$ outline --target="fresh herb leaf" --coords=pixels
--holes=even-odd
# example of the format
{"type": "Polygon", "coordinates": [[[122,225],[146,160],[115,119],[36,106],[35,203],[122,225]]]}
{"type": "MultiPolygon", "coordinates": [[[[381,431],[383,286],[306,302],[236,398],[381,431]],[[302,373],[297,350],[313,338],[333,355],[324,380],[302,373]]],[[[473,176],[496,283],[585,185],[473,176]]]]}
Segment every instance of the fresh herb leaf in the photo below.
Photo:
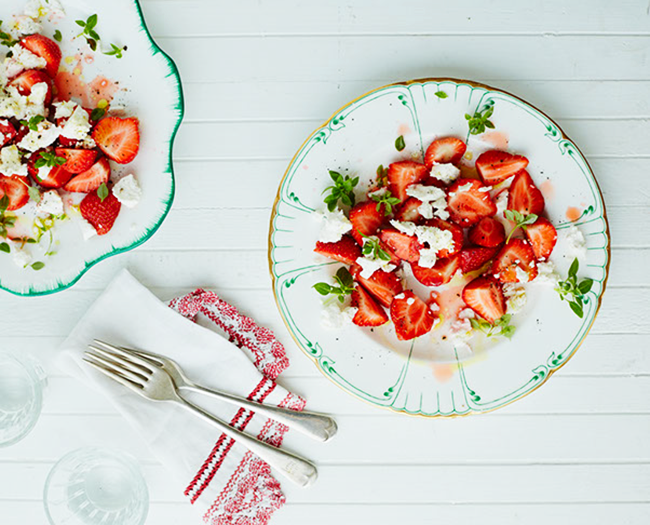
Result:
{"type": "Polygon", "coordinates": [[[36,271],[38,271],[44,268],[46,264],[40,261],[37,261],[31,264],[31,268],[36,271]]]}
{"type": "MultiPolygon", "coordinates": [[[[0,44],[4,45],[8,47],[11,47],[18,43],[18,40],[13,39],[9,34],[5,32],[0,30],[0,44]]],[[[1,20],[0,22],[0,26],[1,28],[3,22],[1,20]]],[[[7,56],[12,56],[8,54],[7,56]]]]}
{"type": "Polygon", "coordinates": [[[123,53],[127,50],[127,46],[119,47],[112,43],[109,45],[111,46],[111,50],[107,51],[103,51],[104,54],[110,56],[114,56],[118,59],[121,59],[123,57],[123,53]]]}
{"type": "Polygon", "coordinates": [[[9,204],[9,199],[8,197],[5,193],[0,200],[0,213],[4,213],[7,209],[9,204]]]}
{"type": "Polygon", "coordinates": [[[40,158],[35,161],[34,166],[37,170],[44,167],[52,167],[61,166],[66,163],[66,159],[62,157],[58,157],[55,153],[44,151],[40,152],[40,158]]]}
{"type": "Polygon", "coordinates": [[[376,171],[377,179],[377,183],[379,188],[384,187],[388,185],[388,169],[383,166],[384,165],[379,165],[376,171]]]}
{"type": "Polygon", "coordinates": [[[10,202],[8,196],[5,194],[0,200],[0,237],[6,239],[8,236],[8,228],[13,227],[16,221],[16,216],[12,214],[7,216],[7,209],[10,202]]]}
{"type": "Polygon", "coordinates": [[[569,268],[567,279],[559,282],[556,288],[561,300],[567,300],[571,309],[578,317],[582,319],[584,315],[584,310],[585,296],[591,290],[594,280],[587,278],[578,282],[577,274],[579,269],[579,262],[576,257],[569,268]]]}
{"type": "Polygon", "coordinates": [[[403,135],[400,135],[395,141],[395,147],[397,151],[402,151],[405,147],[405,141],[403,135]]]}
{"type": "Polygon", "coordinates": [[[0,252],[9,253],[10,253],[11,250],[9,244],[5,242],[1,242],[3,243],[0,243],[0,252]]]}
{"type": "Polygon", "coordinates": [[[387,261],[391,260],[390,254],[381,248],[380,241],[377,237],[372,236],[368,236],[361,234],[364,239],[364,242],[362,250],[362,254],[365,256],[370,256],[371,259],[377,259],[387,261]]]}
{"type": "Polygon", "coordinates": [[[96,121],[97,121],[104,117],[107,111],[103,108],[96,107],[98,108],[93,109],[90,116],[91,120],[96,121]]]}
{"type": "Polygon", "coordinates": [[[62,42],[62,35],[60,31],[61,30],[55,30],[53,37],[57,42],[62,42]]]}
{"type": "Polygon", "coordinates": [[[21,183],[27,187],[28,193],[31,200],[32,200],[37,204],[39,203],[41,199],[41,195],[40,191],[36,188],[25,182],[21,179],[19,179],[21,183]]]}
{"type": "Polygon", "coordinates": [[[437,91],[436,93],[435,91],[435,96],[441,99],[444,99],[448,97],[447,93],[446,93],[443,91],[437,91]]]}
{"type": "Polygon", "coordinates": [[[524,215],[519,212],[515,210],[505,210],[505,218],[515,223],[513,228],[510,232],[506,240],[507,244],[515,231],[520,228],[526,230],[528,226],[536,222],[539,217],[535,214],[524,215]]]}
{"type": "Polygon", "coordinates": [[[110,194],[107,186],[106,183],[102,183],[97,189],[97,195],[99,198],[102,203],[108,196],[110,194]]]}
{"type": "Polygon", "coordinates": [[[24,126],[28,127],[31,131],[37,131],[38,129],[38,125],[46,119],[44,117],[40,115],[37,115],[32,117],[27,121],[28,120],[21,120],[20,123],[24,126]]]}
{"type": "Polygon", "coordinates": [[[336,209],[339,199],[343,205],[353,206],[355,203],[354,187],[358,184],[359,178],[355,177],[351,179],[349,176],[342,176],[340,173],[330,170],[329,174],[335,185],[330,186],[323,191],[323,193],[330,191],[329,195],[325,197],[324,201],[330,212],[336,209]]]}
{"type": "Polygon", "coordinates": [[[510,324],[512,316],[509,314],[504,314],[500,319],[496,320],[494,325],[483,319],[477,318],[471,318],[470,323],[473,329],[483,332],[488,337],[495,337],[500,336],[510,338],[514,335],[516,328],[510,324]]]}
{"type": "Polygon", "coordinates": [[[489,105],[484,106],[483,110],[477,109],[473,116],[465,113],[465,118],[468,122],[469,129],[469,133],[473,135],[477,135],[484,132],[486,128],[494,129],[494,124],[489,119],[492,115],[494,111],[494,106],[489,104],[489,105]]]}
{"type": "Polygon", "coordinates": [[[342,304],[345,300],[346,296],[351,295],[354,290],[354,282],[352,277],[347,268],[341,267],[333,278],[335,283],[335,287],[329,284],[324,282],[314,284],[313,287],[319,294],[326,296],[331,294],[336,296],[342,304]]]}
{"type": "Polygon", "coordinates": [[[387,191],[382,194],[371,194],[371,199],[377,202],[376,210],[380,212],[382,204],[384,205],[384,215],[388,216],[392,214],[392,207],[401,203],[400,199],[393,197],[390,191],[387,191]]]}

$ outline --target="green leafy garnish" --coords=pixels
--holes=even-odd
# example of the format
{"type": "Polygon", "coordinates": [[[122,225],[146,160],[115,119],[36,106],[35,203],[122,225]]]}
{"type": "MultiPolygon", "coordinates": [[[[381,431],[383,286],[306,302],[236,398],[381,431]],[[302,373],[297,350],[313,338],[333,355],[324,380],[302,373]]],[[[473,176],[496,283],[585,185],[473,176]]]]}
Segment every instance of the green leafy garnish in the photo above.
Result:
{"type": "Polygon", "coordinates": [[[589,278],[584,279],[578,283],[577,277],[577,273],[579,269],[579,260],[575,258],[569,269],[567,280],[559,282],[556,288],[561,300],[567,300],[571,309],[579,318],[583,318],[584,314],[584,297],[591,289],[593,285],[593,280],[589,278]]]}
{"type": "Polygon", "coordinates": [[[75,20],[76,24],[80,26],[83,30],[76,38],[84,36],[90,48],[94,51],[97,49],[97,45],[100,38],[99,34],[95,30],[98,20],[98,14],[94,14],[90,15],[86,21],[80,20],[75,20]]]}
{"type": "Polygon", "coordinates": [[[435,96],[441,99],[444,99],[448,97],[447,93],[446,93],[443,91],[437,91],[436,93],[435,91],[435,96]]]}
{"type": "Polygon", "coordinates": [[[384,165],[379,165],[376,171],[377,179],[377,183],[379,188],[384,187],[388,185],[388,169],[383,166],[384,165]]]}
{"type": "Polygon", "coordinates": [[[34,164],[35,168],[39,169],[45,167],[52,167],[61,166],[65,164],[67,160],[65,158],[56,156],[55,153],[44,151],[40,152],[40,158],[36,160],[34,164]]]}
{"type": "Polygon", "coordinates": [[[509,220],[515,223],[513,228],[510,232],[506,240],[507,244],[515,231],[519,228],[526,230],[528,225],[530,225],[536,222],[539,217],[535,214],[524,215],[519,212],[515,210],[505,210],[505,217],[509,220]]]}
{"type": "Polygon", "coordinates": [[[390,254],[381,248],[379,238],[372,236],[368,236],[361,234],[364,239],[364,242],[362,250],[362,254],[365,256],[369,256],[373,259],[377,259],[387,261],[391,260],[390,254]]]}
{"type": "Polygon", "coordinates": [[[118,59],[121,59],[123,56],[123,52],[127,50],[126,46],[121,47],[115,46],[117,45],[111,43],[111,50],[109,51],[103,51],[104,55],[114,56],[118,59]]]}
{"type": "Polygon", "coordinates": [[[104,117],[107,111],[103,108],[98,108],[100,107],[93,109],[90,116],[90,120],[97,121],[104,117]]]}
{"type": "Polygon", "coordinates": [[[0,237],[6,239],[8,235],[8,228],[15,226],[16,217],[13,215],[8,215],[6,214],[9,203],[9,197],[5,194],[0,200],[0,237]]]}
{"type": "Polygon", "coordinates": [[[31,268],[36,271],[40,270],[45,267],[45,263],[44,263],[40,261],[37,261],[31,264],[31,268]]]}
{"type": "Polygon", "coordinates": [[[516,328],[510,324],[511,318],[511,314],[505,314],[493,324],[483,319],[475,318],[470,319],[470,323],[473,329],[483,332],[488,337],[493,337],[500,336],[510,338],[514,335],[516,328]]]}
{"type": "Polygon", "coordinates": [[[341,267],[333,278],[335,282],[336,287],[324,282],[316,283],[313,287],[319,294],[326,296],[331,294],[337,296],[338,300],[342,303],[344,302],[347,295],[351,295],[354,289],[354,281],[346,267],[341,267]]]}
{"type": "Polygon", "coordinates": [[[21,183],[25,185],[27,188],[30,199],[34,201],[37,205],[39,203],[41,199],[41,195],[40,191],[36,188],[25,182],[21,179],[19,179],[21,183]]]}
{"type": "MultiPolygon", "coordinates": [[[[7,47],[11,47],[18,43],[18,40],[14,40],[9,34],[5,32],[0,30],[0,44],[7,46],[7,47]]],[[[1,28],[3,22],[1,20],[0,22],[0,26],[1,28]]]]}
{"type": "Polygon", "coordinates": [[[388,216],[388,215],[392,214],[392,207],[401,203],[400,199],[393,197],[390,191],[386,191],[381,194],[371,194],[371,199],[377,202],[377,206],[376,207],[377,211],[380,211],[382,204],[385,206],[384,211],[384,215],[388,216]]]}
{"type": "Polygon", "coordinates": [[[21,120],[20,123],[24,126],[28,127],[31,131],[37,131],[38,129],[38,125],[46,119],[44,117],[40,115],[37,115],[32,117],[27,121],[28,120],[21,120]]]}
{"type": "Polygon", "coordinates": [[[330,186],[323,191],[323,193],[330,191],[329,195],[325,197],[324,201],[331,213],[337,206],[339,199],[344,205],[353,206],[355,203],[355,197],[353,189],[358,184],[359,178],[357,177],[352,179],[348,176],[343,177],[340,173],[330,170],[329,174],[335,185],[330,186]]]}
{"type": "Polygon", "coordinates": [[[473,116],[465,113],[465,118],[468,122],[469,128],[469,133],[473,135],[477,135],[484,132],[486,128],[494,129],[494,124],[488,119],[494,112],[494,105],[488,105],[481,111],[477,109],[473,116]]]}
{"type": "Polygon", "coordinates": [[[395,149],[396,147],[397,151],[402,151],[405,147],[405,143],[404,138],[401,134],[395,141],[395,149]]]}
{"type": "Polygon", "coordinates": [[[10,253],[11,250],[9,244],[5,242],[1,242],[3,243],[0,243],[0,252],[9,253],[10,253]]]}
{"type": "Polygon", "coordinates": [[[97,195],[100,199],[101,203],[102,202],[108,197],[109,193],[108,187],[107,187],[106,183],[102,183],[97,189],[97,195]]]}
{"type": "Polygon", "coordinates": [[[55,30],[53,37],[57,42],[61,42],[62,40],[62,35],[59,29],[55,30]]]}

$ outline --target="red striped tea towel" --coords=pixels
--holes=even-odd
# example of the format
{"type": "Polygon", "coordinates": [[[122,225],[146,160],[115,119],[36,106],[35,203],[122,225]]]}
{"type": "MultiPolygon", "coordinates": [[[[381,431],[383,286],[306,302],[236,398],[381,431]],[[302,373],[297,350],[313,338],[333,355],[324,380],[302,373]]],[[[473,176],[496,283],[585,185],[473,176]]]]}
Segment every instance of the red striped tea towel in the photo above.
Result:
{"type": "MultiPolygon", "coordinates": [[[[206,386],[224,390],[260,402],[302,410],[306,401],[277,385],[274,380],[289,364],[284,348],[271,331],[258,325],[215,294],[201,289],[163,304],[124,269],[89,309],[62,346],[61,364],[64,369],[101,390],[140,433],[159,459],[170,471],[176,483],[183,483],[185,494],[208,525],[266,525],[273,513],[286,502],[279,483],[272,475],[269,466],[255,455],[208,424],[174,405],[152,403],[114,383],[80,362],[83,351],[95,337],[109,342],[164,354],[177,361],[194,380],[206,386]]],[[[235,427],[279,447],[288,427],[241,408],[232,407],[198,394],[192,394],[191,399],[235,427]]]]}

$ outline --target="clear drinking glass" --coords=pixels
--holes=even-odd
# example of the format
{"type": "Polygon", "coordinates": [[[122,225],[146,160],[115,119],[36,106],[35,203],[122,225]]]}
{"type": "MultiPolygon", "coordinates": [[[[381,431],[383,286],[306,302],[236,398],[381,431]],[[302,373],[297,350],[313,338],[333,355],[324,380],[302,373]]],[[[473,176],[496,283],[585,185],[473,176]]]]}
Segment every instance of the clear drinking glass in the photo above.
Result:
{"type": "Polygon", "coordinates": [[[64,456],[53,468],[46,481],[44,493],[44,505],[49,522],[53,525],[144,525],[148,512],[149,502],[148,488],[138,464],[131,456],[121,451],[96,448],[83,448],[64,456]]]}
{"type": "Polygon", "coordinates": [[[43,396],[43,388],[45,384],[45,374],[39,363],[31,358],[5,353],[0,353],[0,447],[14,444],[26,436],[34,427],[41,413],[43,396]]]}

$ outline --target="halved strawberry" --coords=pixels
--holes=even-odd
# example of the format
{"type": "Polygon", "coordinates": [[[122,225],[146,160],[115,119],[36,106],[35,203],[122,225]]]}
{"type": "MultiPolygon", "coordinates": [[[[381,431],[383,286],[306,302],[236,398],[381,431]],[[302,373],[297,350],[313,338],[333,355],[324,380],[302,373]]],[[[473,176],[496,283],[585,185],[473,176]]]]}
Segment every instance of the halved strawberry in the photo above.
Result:
{"type": "Polygon", "coordinates": [[[0,119],[0,147],[3,147],[13,141],[17,134],[15,127],[6,119],[0,119]]]}
{"type": "Polygon", "coordinates": [[[389,188],[393,196],[399,199],[403,202],[407,199],[406,189],[409,185],[421,182],[427,177],[428,169],[424,164],[411,161],[403,161],[390,164],[388,171],[389,188]]]}
{"type": "Polygon", "coordinates": [[[509,188],[508,209],[518,211],[524,215],[535,214],[540,214],[544,209],[545,203],[544,198],[541,192],[535,185],[527,171],[523,170],[518,173],[514,178],[509,188]]]}
{"type": "Polygon", "coordinates": [[[493,263],[491,270],[492,274],[502,282],[527,282],[531,281],[537,276],[538,270],[536,265],[534,252],[530,244],[523,239],[513,238],[501,249],[493,263]]]}
{"type": "Polygon", "coordinates": [[[502,223],[491,217],[483,217],[478,223],[471,227],[468,237],[471,242],[479,246],[492,248],[504,243],[506,238],[505,229],[502,223]]]}
{"type": "Polygon", "coordinates": [[[411,290],[407,290],[394,299],[390,307],[390,317],[394,324],[397,337],[400,340],[409,340],[427,333],[432,329],[436,316],[425,302],[414,294],[411,290]]]}
{"type": "Polygon", "coordinates": [[[354,278],[382,305],[389,308],[394,296],[400,293],[403,289],[401,281],[394,272],[386,272],[382,270],[375,271],[370,278],[366,279],[360,275],[360,266],[352,266],[350,271],[354,278]]]}
{"type": "Polygon", "coordinates": [[[411,262],[418,260],[420,256],[419,252],[423,247],[418,241],[416,237],[413,237],[393,229],[385,229],[380,232],[379,236],[381,240],[389,249],[392,253],[396,255],[399,259],[411,262]]]}
{"type": "Polygon", "coordinates": [[[490,248],[477,246],[475,247],[465,247],[460,253],[460,265],[463,273],[466,273],[480,269],[482,267],[498,253],[498,247],[490,248]]]}
{"type": "Polygon", "coordinates": [[[317,242],[314,251],[324,256],[350,265],[354,264],[359,257],[361,257],[361,248],[351,236],[347,235],[345,235],[337,242],[317,242]]]}
{"type": "Polygon", "coordinates": [[[504,151],[494,150],[484,152],[476,160],[475,166],[485,185],[495,185],[505,180],[511,176],[526,168],[529,162],[527,158],[517,155],[513,155],[504,151]]]}
{"type": "Polygon", "coordinates": [[[45,59],[47,64],[45,68],[46,73],[53,79],[57,74],[62,56],[58,44],[54,41],[40,34],[34,34],[24,37],[20,40],[19,44],[41,58],[45,59]]]}
{"type": "Polygon", "coordinates": [[[66,163],[62,166],[69,172],[75,174],[79,174],[91,168],[95,162],[97,155],[97,150],[66,148],[56,148],[55,150],[56,156],[66,159],[66,163]]]}
{"type": "Polygon", "coordinates": [[[483,185],[480,181],[472,179],[460,178],[450,188],[448,194],[448,209],[452,220],[460,225],[464,227],[468,227],[480,221],[483,217],[492,216],[496,213],[496,206],[489,194],[488,187],[483,185]]]}
{"type": "Polygon", "coordinates": [[[453,137],[444,137],[433,141],[427,149],[425,155],[425,165],[430,168],[437,163],[451,163],[456,164],[460,161],[466,150],[466,144],[460,139],[453,137]]]}
{"type": "Polygon", "coordinates": [[[402,222],[413,222],[417,224],[423,220],[423,217],[418,209],[422,203],[420,200],[410,197],[395,211],[395,220],[402,222]]]}
{"type": "Polygon", "coordinates": [[[478,277],[465,286],[462,293],[463,300],[467,306],[491,324],[493,324],[506,313],[506,303],[500,283],[491,277],[478,277]]]}
{"type": "Polygon", "coordinates": [[[449,283],[460,267],[460,254],[455,254],[450,257],[438,259],[432,268],[421,267],[415,262],[411,262],[411,267],[414,277],[421,283],[427,286],[438,286],[449,283]]]}
{"type": "MultiPolygon", "coordinates": [[[[46,174],[39,170],[30,169],[30,173],[36,182],[42,187],[54,189],[63,187],[71,178],[73,174],[66,170],[61,166],[54,166],[46,174]]],[[[35,158],[34,154],[31,158],[35,158]]],[[[29,170],[29,163],[28,168],[29,170]]]]}
{"type": "Polygon", "coordinates": [[[370,295],[362,286],[358,285],[352,293],[351,300],[351,305],[358,309],[353,319],[353,323],[359,326],[368,327],[380,326],[388,321],[388,316],[382,307],[376,303],[374,299],[370,295]]]}
{"type": "Polygon", "coordinates": [[[437,256],[441,258],[446,258],[459,252],[463,245],[464,238],[463,229],[455,223],[437,218],[435,217],[426,221],[425,226],[434,227],[444,230],[450,231],[452,234],[452,238],[454,245],[452,250],[444,249],[438,251],[437,256]]]}
{"type": "Polygon", "coordinates": [[[136,156],[139,150],[140,137],[139,132],[139,120],[136,118],[131,118],[105,117],[97,124],[92,133],[93,138],[101,150],[112,160],[121,164],[126,164],[132,161],[136,156]]]}
{"type": "Polygon", "coordinates": [[[557,241],[557,232],[553,225],[545,218],[539,217],[536,222],[528,226],[525,233],[538,260],[546,260],[551,254],[557,241]]]}
{"type": "Polygon", "coordinates": [[[48,86],[45,102],[46,107],[51,102],[52,98],[53,81],[44,71],[32,69],[24,71],[11,80],[10,85],[15,87],[21,95],[26,96],[31,94],[32,88],[35,84],[44,83],[48,86]]]}
{"type": "Polygon", "coordinates": [[[29,183],[27,178],[16,175],[9,176],[0,175],[0,198],[7,197],[9,202],[6,209],[12,211],[19,209],[26,205],[29,201],[28,187],[29,183]]]}
{"type": "Polygon", "coordinates": [[[88,193],[95,190],[104,183],[108,182],[111,172],[109,161],[103,156],[87,170],[73,177],[64,187],[65,191],[88,193]]]}
{"type": "Polygon", "coordinates": [[[87,195],[80,203],[80,210],[81,214],[87,221],[93,225],[98,235],[103,235],[109,232],[113,226],[121,208],[121,204],[111,191],[106,198],[102,201],[95,191],[87,195]]]}
{"type": "Polygon", "coordinates": [[[376,234],[384,219],[384,209],[383,204],[378,211],[376,201],[367,201],[356,205],[350,210],[349,218],[353,228],[351,233],[355,240],[362,246],[363,244],[363,235],[368,236],[376,234]]]}

